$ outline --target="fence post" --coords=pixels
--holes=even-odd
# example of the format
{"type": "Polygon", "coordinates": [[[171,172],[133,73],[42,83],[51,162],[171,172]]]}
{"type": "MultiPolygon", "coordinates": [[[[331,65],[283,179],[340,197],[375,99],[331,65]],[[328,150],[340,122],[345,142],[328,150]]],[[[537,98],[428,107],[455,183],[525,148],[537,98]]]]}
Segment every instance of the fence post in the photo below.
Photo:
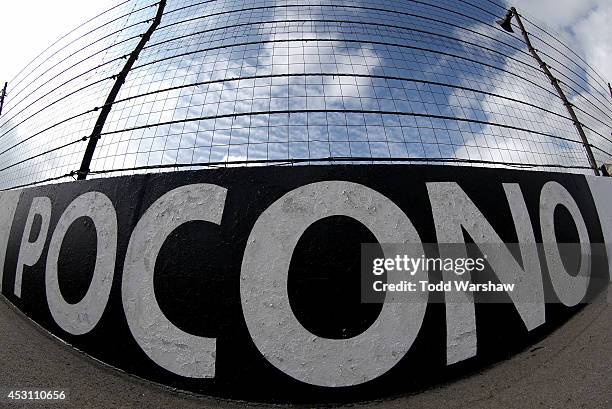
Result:
{"type": "Polygon", "coordinates": [[[549,66],[541,59],[536,50],[532,45],[530,39],[520,16],[515,7],[511,7],[505,19],[497,22],[507,31],[511,31],[510,21],[512,17],[516,17],[517,23],[519,26],[525,42],[531,55],[538,63],[542,70],[547,76],[557,92],[568,112],[577,130],[587,154],[588,161],[595,175],[600,176],[598,167],[591,148],[581,123],[578,118],[574,110],[572,105],[567,98],[558,81],[549,69],[549,66]]]}
{"type": "Polygon", "coordinates": [[[5,96],[6,96],[7,82],[5,82],[0,98],[0,116],[2,113],[3,107],[5,96]]]}
{"type": "Polygon", "coordinates": [[[77,180],[85,180],[90,171],[89,169],[97,143],[100,138],[106,120],[111,110],[115,100],[128,74],[132,68],[140,53],[161,21],[164,9],[166,4],[166,0],[159,0],[157,11],[152,23],[146,32],[142,35],[140,40],[136,47],[130,54],[124,66],[120,72],[115,78],[115,81],[96,121],[83,157],[80,168],[77,172],[77,180]]]}

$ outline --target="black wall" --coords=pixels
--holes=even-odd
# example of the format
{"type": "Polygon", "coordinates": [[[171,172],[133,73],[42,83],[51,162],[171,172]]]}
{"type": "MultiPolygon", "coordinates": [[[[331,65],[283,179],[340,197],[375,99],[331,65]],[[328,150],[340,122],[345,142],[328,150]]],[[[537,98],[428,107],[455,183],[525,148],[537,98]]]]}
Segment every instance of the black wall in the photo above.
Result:
{"type": "MultiPolygon", "coordinates": [[[[451,366],[446,365],[445,312],[443,303],[432,303],[428,306],[423,326],[411,349],[396,367],[373,381],[352,387],[326,388],[309,385],[293,379],[268,363],[255,346],[245,324],[240,301],[240,269],[247,238],[259,215],[284,194],[303,185],[320,181],[343,180],[362,184],[379,192],[399,206],[411,220],[424,243],[437,242],[426,182],[458,182],[505,242],[516,243],[517,237],[502,183],[519,183],[532,220],[537,242],[541,240],[539,221],[539,202],[542,185],[555,180],[569,191],[581,210],[592,243],[604,242],[599,220],[587,182],[583,176],[550,173],[435,166],[314,166],[238,168],[130,176],[30,188],[22,192],[10,232],[3,278],[3,295],[37,323],[75,347],[108,364],[144,378],[182,389],[217,396],[249,400],[284,402],[346,402],[408,392],[457,376],[510,356],[546,334],[580,308],[547,305],[547,323],[528,334],[512,304],[477,304],[478,356],[451,366]],[[130,333],[122,307],[121,282],[124,257],[132,230],[143,213],[156,199],[173,188],[193,183],[212,183],[229,189],[221,226],[203,222],[188,222],[173,232],[162,247],[155,268],[155,293],[161,309],[172,323],[190,334],[217,338],[216,373],[214,379],[190,379],[178,376],[156,365],[139,347],[130,333]],[[82,193],[99,190],[111,199],[117,212],[119,230],[115,274],[109,301],[100,322],[90,333],[77,336],[68,334],[58,327],[50,313],[45,294],[45,265],[49,242],[55,225],[68,204],[82,193]],[[21,299],[13,294],[14,278],[22,235],[32,200],[39,196],[49,196],[53,205],[49,231],[43,253],[37,265],[24,269],[21,299]]],[[[359,244],[375,242],[373,234],[357,221],[340,216],[323,219],[311,226],[301,238],[292,258],[288,288],[293,311],[303,325],[316,335],[331,338],[347,338],[359,334],[375,320],[382,307],[378,304],[362,304],[360,300],[359,244]]],[[[90,219],[82,218],[73,224],[63,242],[59,264],[60,289],[67,301],[75,303],[83,297],[89,285],[96,256],[96,233],[90,219]]],[[[576,240],[575,228],[568,215],[561,210],[558,216],[559,242],[576,240]]]]}

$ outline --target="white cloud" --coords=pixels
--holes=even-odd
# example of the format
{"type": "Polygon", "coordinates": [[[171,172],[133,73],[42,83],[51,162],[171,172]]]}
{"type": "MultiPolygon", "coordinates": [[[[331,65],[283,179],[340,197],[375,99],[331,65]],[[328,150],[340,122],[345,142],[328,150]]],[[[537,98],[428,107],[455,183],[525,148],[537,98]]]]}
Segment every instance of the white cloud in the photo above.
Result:
{"type": "Polygon", "coordinates": [[[606,6],[599,7],[591,12],[583,19],[578,22],[574,28],[575,36],[590,65],[594,66],[604,77],[608,81],[612,81],[612,2],[608,2],[606,6]]]}
{"type": "Polygon", "coordinates": [[[588,63],[593,67],[608,81],[612,81],[612,0],[513,0],[512,4],[521,12],[530,17],[535,16],[536,21],[541,21],[547,26],[561,35],[561,40],[575,51],[583,55],[588,63]]]}
{"type": "Polygon", "coordinates": [[[519,12],[528,11],[530,15],[535,16],[541,21],[553,28],[558,28],[569,27],[595,7],[599,5],[603,5],[609,2],[608,0],[517,0],[513,0],[511,4],[516,7],[519,12]]]}

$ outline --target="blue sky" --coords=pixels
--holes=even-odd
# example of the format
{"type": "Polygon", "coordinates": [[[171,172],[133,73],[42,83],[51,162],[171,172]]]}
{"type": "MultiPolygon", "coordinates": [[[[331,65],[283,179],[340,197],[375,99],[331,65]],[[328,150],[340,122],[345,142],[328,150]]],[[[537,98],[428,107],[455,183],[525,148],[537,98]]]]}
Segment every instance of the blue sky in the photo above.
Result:
{"type": "Polygon", "coordinates": [[[612,81],[612,1],[608,0],[512,0],[511,3],[521,11],[535,17],[560,34],[563,41],[574,49],[580,51],[586,58],[590,65],[594,66],[608,81],[612,81]]]}
{"type": "MultiPolygon", "coordinates": [[[[0,81],[8,81],[35,56],[57,38],[86,19],[109,7],[115,1],[109,0],[84,1],[80,0],[32,0],[27,2],[21,1],[5,2],[2,7],[3,21],[0,27],[0,38],[11,39],[19,38],[19,41],[3,41],[0,45],[1,58],[0,69],[0,81]]],[[[566,43],[570,44],[584,55],[589,63],[595,67],[608,81],[612,81],[612,40],[612,0],[514,0],[510,2],[521,11],[535,17],[552,29],[560,33],[566,43]]]]}
{"type": "MultiPolygon", "coordinates": [[[[447,103],[438,100],[430,101],[435,96],[429,91],[426,95],[415,89],[411,90],[424,98],[419,104],[418,98],[408,98],[413,102],[405,109],[401,104],[406,100],[388,97],[392,91],[385,81],[371,85],[358,82],[339,92],[340,85],[339,80],[333,76],[325,76],[325,98],[321,98],[311,84],[300,86],[309,89],[308,107],[318,108],[318,104],[324,108],[326,103],[349,104],[353,102],[360,104],[357,108],[369,109],[394,110],[396,103],[398,111],[421,112],[436,115],[441,114],[500,124],[513,119],[496,108],[501,102],[504,107],[515,108],[517,115],[530,115],[529,119],[523,118],[526,126],[538,131],[560,136],[575,137],[572,126],[561,126],[558,119],[525,110],[525,106],[515,106],[507,101],[503,102],[497,97],[486,96],[471,97],[462,95],[460,90],[453,90],[447,87],[445,93],[438,93],[437,98],[448,98],[447,103]],[[360,86],[359,93],[360,98],[353,98],[356,86],[360,86]],[[390,107],[379,105],[379,103],[389,103],[390,107]],[[460,112],[450,111],[456,107],[460,112]],[[382,93],[382,98],[374,98],[382,93]]],[[[319,67],[319,54],[305,53],[304,71],[308,73],[312,64],[316,72],[329,72],[365,69],[371,70],[370,74],[397,76],[400,68],[406,70],[404,77],[435,80],[440,76],[440,82],[449,82],[455,85],[469,86],[473,82],[481,81],[479,86],[484,86],[489,93],[509,96],[538,107],[547,102],[527,87],[512,87],[516,80],[499,71],[483,73],[488,69],[485,65],[459,70],[448,57],[441,54],[435,57],[439,64],[417,57],[418,64],[405,65],[393,63],[391,54],[383,47],[351,43],[331,62],[322,60],[319,67]],[[349,66],[349,62],[356,62],[355,66],[349,66]]],[[[53,8],[45,1],[23,4],[13,1],[4,11],[13,18],[6,19],[7,24],[0,26],[0,34],[7,38],[19,38],[20,42],[5,42],[0,45],[4,56],[0,61],[0,80],[9,80],[31,59],[61,35],[88,18],[109,7],[113,0],[103,0],[95,2],[86,2],[74,0],[57,0],[53,8]],[[25,19],[18,16],[27,16],[28,24],[24,24],[25,19]]],[[[609,40],[612,36],[610,25],[605,23],[612,20],[612,1],[606,0],[511,0],[521,13],[561,33],[560,37],[575,50],[579,51],[607,79],[612,77],[610,60],[612,52],[609,40]]],[[[434,135],[430,128],[441,129],[445,128],[408,123],[407,128],[414,128],[418,125],[419,131],[414,135],[402,136],[409,139],[408,148],[425,148],[425,153],[409,151],[410,156],[449,157],[535,163],[574,163],[572,156],[575,152],[559,142],[549,147],[544,137],[531,136],[532,141],[540,143],[539,148],[515,146],[513,138],[502,138],[501,142],[488,143],[490,138],[495,138],[500,131],[498,127],[492,127],[481,124],[460,122],[472,134],[470,143],[452,140],[453,135],[434,135]],[[426,148],[438,150],[437,141],[446,151],[429,153],[426,148]],[[533,157],[540,151],[544,151],[549,157],[533,157]],[[460,147],[456,152],[450,151],[453,147],[460,147]],[[486,150],[495,145],[500,149],[486,150]],[[505,157],[511,151],[514,157],[505,157]]],[[[187,105],[205,106],[202,116],[244,111],[251,111],[250,106],[239,105],[248,102],[255,104],[269,104],[264,106],[257,105],[255,111],[262,111],[278,109],[305,109],[306,99],[294,95],[288,100],[284,96],[288,91],[287,87],[256,87],[259,98],[236,100],[236,85],[230,81],[220,89],[211,89],[221,84],[215,84],[204,90],[187,89],[185,106],[181,107],[178,97],[162,92],[159,97],[166,100],[168,106],[156,119],[145,110],[139,115],[129,116],[130,120],[139,125],[149,125],[147,132],[156,133],[156,123],[163,120],[177,119],[181,114],[188,115],[187,105]],[[229,100],[220,103],[221,94],[225,91],[229,100]],[[278,88],[282,94],[276,95],[273,90],[278,88]],[[275,106],[275,102],[283,103],[283,107],[275,106]]],[[[273,154],[275,145],[282,146],[284,150],[279,153],[279,157],[287,158],[287,148],[291,157],[307,157],[311,152],[314,157],[345,156],[349,154],[348,136],[340,138],[342,130],[334,131],[334,144],[327,140],[325,123],[320,124],[308,122],[308,131],[314,140],[309,142],[304,129],[298,129],[300,140],[294,140],[292,133],[285,129],[287,124],[273,122],[282,132],[282,140],[286,140],[289,133],[289,143],[276,141],[273,134],[268,135],[268,123],[257,127],[253,124],[266,115],[254,115],[251,127],[257,128],[257,132],[250,131],[251,142],[257,142],[258,132],[262,131],[262,140],[269,140],[270,144],[250,144],[254,149],[261,147],[263,157],[273,154]]],[[[198,148],[196,155],[210,155],[200,159],[194,156],[195,161],[216,161],[244,159],[248,153],[250,159],[252,154],[245,143],[217,143],[231,139],[235,141],[247,138],[238,134],[239,130],[231,126],[224,127],[215,122],[214,129],[215,144],[207,150],[198,148]]],[[[379,150],[390,151],[395,156],[405,157],[406,153],[395,153],[385,141],[376,139],[384,136],[381,123],[369,123],[351,123],[351,138],[350,153],[354,156],[370,156],[370,149],[373,156],[380,157],[379,150]],[[371,140],[365,135],[371,132],[375,140],[371,140]]],[[[139,145],[139,165],[163,162],[176,162],[178,146],[171,145],[169,141],[174,140],[178,144],[179,139],[170,137],[163,131],[155,138],[145,138],[152,143],[156,142],[161,146],[149,153],[149,149],[139,145]]],[[[177,74],[176,78],[169,78],[167,82],[156,82],[156,87],[173,85],[173,80],[179,81],[189,73],[207,75],[207,70],[201,69],[206,52],[169,60],[177,74]]],[[[274,57],[270,51],[275,46],[271,43],[261,47],[256,57],[246,59],[247,64],[237,68],[250,73],[271,74],[265,70],[289,69],[282,62],[272,67],[272,61],[280,55],[274,57]],[[261,66],[255,67],[261,61],[261,66]]],[[[192,42],[165,45],[166,52],[179,55],[187,50],[203,50],[211,39],[204,35],[199,42],[197,35],[192,42]]],[[[448,0],[443,3],[451,7],[459,1],[477,4],[503,16],[504,10],[491,4],[488,0],[448,0]]],[[[238,71],[230,75],[225,59],[216,62],[214,74],[232,78],[240,76],[238,71]]],[[[113,145],[112,139],[100,151],[100,158],[123,163],[123,156],[107,154],[113,145]]],[[[505,58],[498,52],[490,56],[499,67],[507,64],[514,70],[510,57],[520,57],[516,55],[505,58]]],[[[494,28],[489,24],[494,18],[489,14],[483,23],[475,22],[472,29],[490,32],[494,28]]],[[[483,37],[475,38],[464,30],[459,30],[453,34],[484,46],[495,47],[491,44],[481,44],[483,37]]],[[[469,52],[470,46],[463,50],[457,50],[458,44],[449,44],[439,40],[427,45],[444,49],[449,46],[462,53],[469,52]]],[[[392,146],[402,146],[404,139],[396,141],[391,131],[398,129],[390,126],[388,136],[392,146]]],[[[31,134],[38,130],[38,124],[30,121],[31,128],[21,127],[21,133],[31,134]]],[[[210,8],[208,4],[185,13],[200,15],[210,8]]],[[[68,128],[63,135],[60,129],[53,129],[57,136],[66,137],[77,131],[68,128]]],[[[524,48],[519,33],[511,35],[519,48],[524,48]]],[[[193,25],[184,25],[185,34],[193,32],[193,25]]],[[[590,97],[578,94],[568,97],[583,100],[590,97]]],[[[429,121],[428,117],[417,120],[406,116],[405,121],[429,121]]],[[[563,106],[550,107],[564,115],[563,106]]],[[[117,106],[114,111],[120,118],[122,107],[117,106]]],[[[128,126],[118,119],[113,126],[128,126]]],[[[70,115],[62,107],[61,117],[70,115]]],[[[75,115],[80,109],[80,105],[74,105],[75,115]]],[[[605,135],[610,130],[601,128],[600,132],[605,135]]],[[[323,0],[322,4],[332,4],[331,0],[323,0]]],[[[140,55],[143,60],[147,59],[147,52],[140,55]]],[[[411,41],[426,40],[418,36],[411,41]]],[[[497,29],[496,35],[507,35],[497,29]]],[[[11,158],[7,163],[14,163],[17,158],[11,158]]],[[[423,5],[414,5],[415,9],[423,8],[423,5]]],[[[191,155],[190,149],[183,149],[187,154],[191,155]]],[[[180,162],[191,161],[190,156],[180,162]]],[[[293,115],[292,120],[298,120],[299,116],[293,115]]],[[[571,144],[575,151],[579,145],[571,144]]],[[[576,156],[584,160],[579,151],[576,156]]],[[[16,133],[12,136],[18,139],[20,135],[16,133]]],[[[131,105],[144,102],[132,101],[131,105]]],[[[105,163],[105,167],[117,165],[105,163]]],[[[273,10],[270,18],[276,17],[273,10]]],[[[125,93],[130,93],[128,84],[125,93]]],[[[130,137],[129,131],[123,136],[130,137]]],[[[281,10],[279,16],[286,12],[281,10]]],[[[137,154],[131,156],[136,160],[137,154]]],[[[49,110],[46,115],[52,116],[49,110]]],[[[215,61],[211,55],[211,63],[215,61]]],[[[32,149],[36,148],[32,142],[32,149]]]]}

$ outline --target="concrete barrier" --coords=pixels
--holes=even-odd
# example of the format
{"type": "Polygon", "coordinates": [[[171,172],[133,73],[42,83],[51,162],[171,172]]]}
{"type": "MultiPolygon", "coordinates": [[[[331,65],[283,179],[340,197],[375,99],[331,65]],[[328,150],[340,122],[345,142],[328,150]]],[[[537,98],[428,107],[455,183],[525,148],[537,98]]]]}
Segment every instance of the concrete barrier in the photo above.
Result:
{"type": "MultiPolygon", "coordinates": [[[[597,244],[612,244],[612,180],[567,174],[440,166],[362,165],[237,168],[129,176],[44,186],[0,193],[0,282],[4,296],[36,322],[71,345],[104,362],[132,374],[176,388],[226,398],[273,402],[343,402],[383,397],[422,388],[512,355],[565,321],[609,280],[609,259],[596,263],[588,256],[580,259],[586,274],[569,274],[558,251],[506,251],[505,244],[520,243],[530,250],[533,243],[579,242],[597,244]],[[479,293],[429,294],[409,302],[363,303],[361,297],[361,243],[453,243],[464,242],[499,244],[507,258],[489,259],[492,278],[501,283],[521,275],[518,293],[538,296],[527,303],[508,293],[504,303],[481,303],[479,293]]],[[[424,272],[431,280],[438,272],[424,272]]]]}

